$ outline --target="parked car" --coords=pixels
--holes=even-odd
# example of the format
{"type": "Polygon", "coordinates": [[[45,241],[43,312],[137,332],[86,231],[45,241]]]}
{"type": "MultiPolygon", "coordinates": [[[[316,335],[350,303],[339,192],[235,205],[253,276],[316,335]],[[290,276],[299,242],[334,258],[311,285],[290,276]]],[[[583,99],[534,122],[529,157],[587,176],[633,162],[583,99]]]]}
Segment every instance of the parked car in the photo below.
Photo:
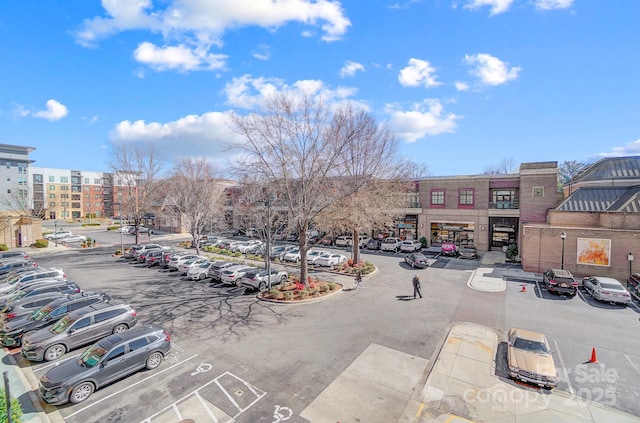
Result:
{"type": "Polygon", "coordinates": [[[6,306],[9,302],[18,300],[22,298],[30,297],[46,293],[53,293],[55,292],[65,294],[77,293],[82,292],[81,288],[76,283],[68,281],[58,281],[52,280],[50,281],[44,281],[33,286],[27,287],[23,290],[19,290],[12,294],[10,297],[0,300],[0,307],[6,306]]]}
{"type": "Polygon", "coordinates": [[[508,333],[507,360],[510,377],[514,379],[529,383],[549,389],[555,387],[557,383],[557,373],[549,345],[545,335],[541,333],[515,328],[511,328],[508,333]]]}
{"type": "Polygon", "coordinates": [[[220,281],[221,272],[224,270],[233,266],[245,266],[241,263],[230,261],[226,261],[219,264],[213,265],[209,267],[208,274],[212,281],[220,281]]]}
{"type": "Polygon", "coordinates": [[[380,250],[382,241],[381,239],[371,238],[366,242],[365,248],[369,249],[370,250],[380,250]]]}
{"type": "Polygon", "coordinates": [[[72,235],[67,237],[61,240],[60,243],[65,246],[72,243],[80,243],[85,242],[87,241],[87,237],[83,235],[78,234],[74,234],[72,235]]]}
{"type": "Polygon", "coordinates": [[[28,315],[46,305],[55,299],[65,295],[58,292],[48,292],[32,296],[25,297],[12,301],[6,303],[4,307],[0,311],[0,333],[2,333],[3,328],[11,321],[28,315]]]}
{"type": "Polygon", "coordinates": [[[24,260],[29,259],[29,254],[24,251],[0,251],[0,260],[3,260],[11,258],[18,258],[22,257],[24,260]]]}
{"type": "Polygon", "coordinates": [[[359,235],[358,238],[358,247],[361,248],[365,248],[370,238],[366,235],[359,235]]]}
{"type": "Polygon", "coordinates": [[[131,230],[131,228],[134,228],[135,231],[135,226],[126,225],[119,228],[118,227],[117,233],[126,233],[128,234],[131,230]]]}
{"type": "Polygon", "coordinates": [[[188,260],[181,261],[178,265],[178,271],[181,275],[185,275],[188,273],[189,269],[193,267],[209,261],[207,257],[197,256],[199,257],[192,258],[188,260]]]}
{"type": "Polygon", "coordinates": [[[51,268],[33,267],[32,270],[18,273],[11,277],[0,283],[0,296],[9,291],[16,286],[25,286],[30,283],[36,282],[39,280],[49,279],[66,280],[68,275],[61,269],[51,268]]]}
{"type": "Polygon", "coordinates": [[[270,270],[269,277],[266,269],[256,269],[248,271],[245,273],[240,282],[241,286],[254,290],[264,291],[268,288],[269,280],[270,280],[272,286],[286,282],[288,278],[288,273],[283,270],[279,270],[271,268],[270,270]]]}
{"type": "Polygon", "coordinates": [[[160,261],[159,266],[160,267],[164,269],[168,269],[169,262],[173,259],[175,259],[180,256],[188,254],[189,253],[183,252],[178,252],[172,251],[168,250],[170,251],[163,251],[163,253],[160,261]]]}
{"type": "Polygon", "coordinates": [[[627,281],[627,288],[630,294],[637,298],[636,299],[640,300],[640,275],[639,273],[635,273],[630,275],[627,281]]]}
{"type": "Polygon", "coordinates": [[[320,241],[321,244],[326,246],[330,246],[334,245],[335,239],[333,236],[329,235],[323,237],[320,241]]]}
{"type": "Polygon", "coordinates": [[[348,247],[352,246],[353,242],[353,240],[352,236],[346,235],[342,235],[337,237],[334,241],[334,245],[340,247],[348,247]]]}
{"type": "Polygon", "coordinates": [[[160,244],[149,243],[147,244],[135,245],[131,247],[123,253],[123,258],[131,259],[136,258],[139,253],[147,251],[152,249],[156,249],[163,248],[160,244]]]}
{"type": "Polygon", "coordinates": [[[190,268],[187,272],[187,277],[191,280],[203,280],[209,277],[208,273],[210,266],[221,263],[219,260],[214,262],[210,261],[206,261],[190,268]]]}
{"type": "Polygon", "coordinates": [[[402,242],[403,241],[399,238],[393,237],[388,237],[384,239],[383,239],[380,245],[380,250],[385,251],[390,251],[397,252],[400,250],[400,246],[402,242]]]}
{"type": "Polygon", "coordinates": [[[427,259],[429,262],[429,266],[432,266],[438,260],[441,255],[441,251],[440,247],[435,246],[431,246],[421,250],[420,253],[424,255],[427,259]]]}
{"type": "Polygon", "coordinates": [[[401,242],[400,247],[400,251],[405,252],[416,252],[421,250],[422,246],[422,245],[419,241],[415,240],[405,240],[401,242]]]}
{"type": "Polygon", "coordinates": [[[36,262],[32,260],[17,259],[3,262],[0,266],[0,276],[6,275],[13,270],[19,268],[33,268],[39,266],[36,262]]]}
{"type": "Polygon", "coordinates": [[[220,279],[222,283],[230,285],[234,285],[239,286],[241,278],[243,277],[246,272],[255,268],[254,266],[243,265],[239,266],[232,266],[225,269],[220,272],[220,279]]]}
{"type": "Polygon", "coordinates": [[[156,249],[150,251],[146,253],[144,262],[147,267],[152,267],[157,266],[160,264],[162,257],[165,252],[161,249],[156,249]]]}
{"type": "Polygon", "coordinates": [[[418,252],[414,252],[406,255],[404,259],[405,263],[409,264],[413,268],[417,267],[420,268],[425,268],[432,264],[428,258],[423,254],[418,252]]]}
{"type": "Polygon", "coordinates": [[[202,258],[204,257],[194,254],[184,254],[182,255],[178,255],[174,257],[172,257],[170,261],[168,263],[167,268],[171,271],[176,271],[179,269],[179,265],[185,262],[186,261],[197,258],[202,258]]]}
{"type": "Polygon", "coordinates": [[[38,390],[42,399],[49,404],[59,405],[67,402],[80,403],[86,400],[96,390],[107,384],[117,381],[144,368],[152,370],[158,367],[171,350],[170,335],[168,331],[157,325],[144,325],[101,339],[81,353],[79,357],[70,359],[51,368],[40,378],[38,390]]]}
{"type": "Polygon", "coordinates": [[[346,262],[347,258],[343,255],[339,254],[328,253],[330,254],[324,254],[317,258],[315,262],[316,266],[322,266],[329,267],[338,265],[346,262]]]}
{"type": "Polygon", "coordinates": [[[590,276],[582,279],[582,282],[585,289],[593,298],[599,301],[628,305],[631,301],[630,293],[625,289],[621,282],[614,278],[597,276],[590,276]]]}
{"type": "MultiPolygon", "coordinates": [[[[153,230],[145,226],[141,225],[139,226],[138,227],[138,234],[147,233],[153,234],[153,230]]],[[[131,235],[135,235],[136,234],[136,230],[135,226],[131,226],[129,229],[128,233],[131,235]]]]}
{"type": "Polygon", "coordinates": [[[12,347],[21,345],[21,341],[23,336],[53,324],[70,312],[74,311],[98,302],[107,302],[111,301],[111,297],[103,293],[90,292],[86,293],[67,294],[51,299],[37,310],[28,315],[24,315],[5,324],[0,331],[0,343],[4,346],[8,346],[12,347]]]}
{"type": "Polygon", "coordinates": [[[292,249],[298,247],[296,247],[289,245],[280,245],[282,246],[278,246],[272,247],[269,257],[272,260],[279,259],[277,260],[283,261],[284,259],[284,255],[292,249]]]}
{"type": "Polygon", "coordinates": [[[301,259],[300,250],[300,249],[296,247],[290,250],[283,255],[283,261],[299,263],[301,259]]]}
{"type": "Polygon", "coordinates": [[[312,249],[314,250],[309,250],[307,253],[307,263],[310,264],[315,264],[316,260],[323,254],[328,254],[331,252],[327,250],[318,250],[312,249]]]}
{"type": "Polygon", "coordinates": [[[266,245],[260,241],[259,243],[255,243],[254,245],[249,246],[245,249],[244,254],[249,255],[253,254],[256,255],[263,255],[266,250],[266,245]]]}
{"type": "Polygon", "coordinates": [[[253,240],[246,241],[246,243],[242,245],[236,246],[236,250],[244,254],[246,254],[248,249],[255,246],[261,246],[263,241],[255,239],[251,239],[253,240]]]}
{"type": "Polygon", "coordinates": [[[476,247],[472,246],[464,246],[459,249],[459,255],[458,257],[462,259],[477,259],[478,257],[478,251],[476,247]]]}
{"type": "Polygon", "coordinates": [[[573,276],[568,270],[560,269],[549,269],[543,273],[543,283],[549,292],[561,294],[568,294],[572,296],[576,295],[578,287],[578,283],[573,276]]]}
{"type": "Polygon", "coordinates": [[[441,246],[441,253],[443,256],[447,256],[456,257],[458,254],[458,249],[457,245],[453,242],[443,242],[441,246]]]}
{"type": "Polygon", "coordinates": [[[61,240],[65,238],[67,238],[73,235],[72,231],[66,230],[59,230],[56,232],[44,235],[44,238],[48,240],[61,240]]]}
{"type": "Polygon", "coordinates": [[[52,361],[58,359],[67,352],[71,350],[93,342],[112,333],[116,334],[133,327],[137,322],[136,312],[130,305],[122,304],[115,305],[110,303],[103,302],[93,304],[72,312],[66,315],[53,325],[23,337],[21,352],[24,357],[31,361],[52,361]]]}

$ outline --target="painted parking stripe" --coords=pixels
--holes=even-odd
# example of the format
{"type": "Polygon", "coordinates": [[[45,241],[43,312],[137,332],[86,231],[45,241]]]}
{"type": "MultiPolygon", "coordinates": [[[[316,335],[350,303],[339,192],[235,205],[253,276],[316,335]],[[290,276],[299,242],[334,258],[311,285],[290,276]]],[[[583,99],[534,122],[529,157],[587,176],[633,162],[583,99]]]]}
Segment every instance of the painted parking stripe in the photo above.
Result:
{"type": "Polygon", "coordinates": [[[634,369],[636,372],[640,374],[640,371],[633,362],[627,354],[623,354],[625,355],[625,357],[634,369]]]}
{"type": "Polygon", "coordinates": [[[564,378],[567,382],[569,391],[571,394],[575,394],[575,392],[571,384],[568,372],[567,372],[565,364],[561,354],[557,343],[554,338],[554,343],[560,362],[564,376],[564,378]]]}
{"type": "Polygon", "coordinates": [[[143,379],[128,386],[105,397],[87,406],[82,408],[67,416],[67,419],[94,406],[110,398],[128,390],[129,389],[137,385],[145,382],[152,378],[160,375],[165,372],[174,368],[198,356],[199,355],[195,354],[171,366],[153,374],[148,377],[143,379]]]}

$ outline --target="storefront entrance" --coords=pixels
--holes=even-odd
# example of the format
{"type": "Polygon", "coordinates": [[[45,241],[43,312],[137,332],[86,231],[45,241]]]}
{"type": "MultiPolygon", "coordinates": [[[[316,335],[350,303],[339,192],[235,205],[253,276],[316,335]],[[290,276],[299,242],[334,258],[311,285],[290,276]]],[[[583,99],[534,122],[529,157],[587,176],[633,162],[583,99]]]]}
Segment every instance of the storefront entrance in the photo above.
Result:
{"type": "Polygon", "coordinates": [[[460,246],[474,245],[475,228],[473,223],[465,222],[431,222],[430,240],[430,244],[438,246],[447,241],[451,241],[460,246]]]}
{"type": "Polygon", "coordinates": [[[518,218],[496,217],[492,217],[489,220],[490,233],[489,231],[489,244],[492,250],[501,250],[506,251],[506,248],[512,239],[517,245],[518,218]]]}

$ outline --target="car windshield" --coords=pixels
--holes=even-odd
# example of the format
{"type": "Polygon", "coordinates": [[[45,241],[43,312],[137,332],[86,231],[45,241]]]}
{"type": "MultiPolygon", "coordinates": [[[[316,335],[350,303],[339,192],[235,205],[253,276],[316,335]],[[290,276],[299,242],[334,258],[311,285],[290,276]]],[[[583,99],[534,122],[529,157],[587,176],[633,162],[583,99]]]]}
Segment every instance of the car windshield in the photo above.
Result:
{"type": "Polygon", "coordinates": [[[601,282],[601,284],[602,288],[614,290],[620,290],[621,288],[621,286],[617,284],[609,282],[601,282]]]}
{"type": "Polygon", "coordinates": [[[49,306],[44,306],[39,309],[33,312],[30,317],[32,319],[30,320],[39,321],[41,320],[54,310],[53,309],[53,308],[49,306]]]}
{"type": "Polygon", "coordinates": [[[422,254],[415,254],[412,256],[416,259],[427,259],[425,258],[427,257],[422,254]]]}
{"type": "Polygon", "coordinates": [[[103,358],[107,351],[106,349],[102,347],[98,344],[95,344],[83,352],[78,359],[78,363],[87,367],[92,367],[96,365],[103,358]]]}
{"type": "Polygon", "coordinates": [[[543,354],[548,354],[548,350],[545,344],[542,342],[521,338],[517,338],[514,343],[514,348],[533,352],[543,354]]]}
{"type": "Polygon", "coordinates": [[[65,331],[70,325],[74,323],[74,321],[71,317],[67,315],[60,320],[50,328],[50,331],[54,333],[59,334],[65,331]]]}
{"type": "Polygon", "coordinates": [[[200,264],[199,267],[202,268],[207,268],[212,264],[208,262],[203,262],[205,263],[200,264]]]}

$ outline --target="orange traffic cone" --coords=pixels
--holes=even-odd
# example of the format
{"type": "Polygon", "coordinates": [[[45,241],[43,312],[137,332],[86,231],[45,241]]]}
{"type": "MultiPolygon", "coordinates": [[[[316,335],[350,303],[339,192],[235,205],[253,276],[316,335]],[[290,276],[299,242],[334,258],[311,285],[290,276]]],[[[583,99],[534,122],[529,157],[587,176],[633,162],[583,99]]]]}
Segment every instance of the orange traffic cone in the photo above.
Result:
{"type": "Polygon", "coordinates": [[[524,283],[521,288],[521,291],[519,292],[526,292],[526,286],[524,283]]]}
{"type": "Polygon", "coordinates": [[[588,362],[591,363],[598,363],[596,354],[596,350],[594,346],[592,349],[591,357],[588,362]]]}

